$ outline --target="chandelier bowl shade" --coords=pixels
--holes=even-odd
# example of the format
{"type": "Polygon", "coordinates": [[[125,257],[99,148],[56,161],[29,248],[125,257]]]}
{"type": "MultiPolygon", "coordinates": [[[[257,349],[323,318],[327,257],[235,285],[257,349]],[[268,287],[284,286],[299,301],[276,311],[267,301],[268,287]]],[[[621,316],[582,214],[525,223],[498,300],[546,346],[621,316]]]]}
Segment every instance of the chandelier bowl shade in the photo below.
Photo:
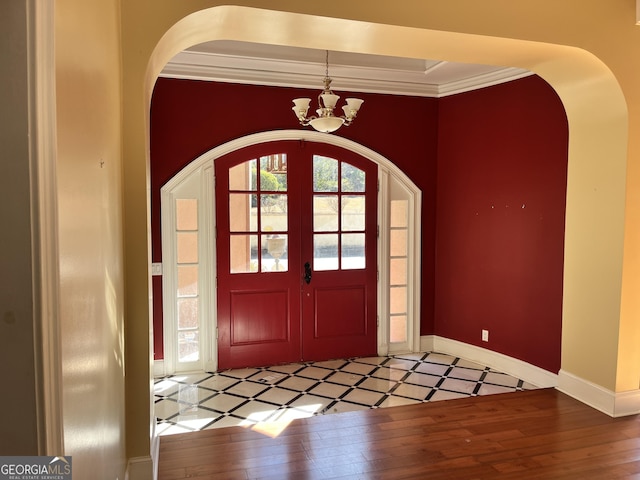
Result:
{"type": "Polygon", "coordinates": [[[345,122],[343,118],[332,116],[326,117],[320,117],[312,119],[308,123],[317,131],[325,133],[330,133],[335,131],[339,129],[345,122]]]}

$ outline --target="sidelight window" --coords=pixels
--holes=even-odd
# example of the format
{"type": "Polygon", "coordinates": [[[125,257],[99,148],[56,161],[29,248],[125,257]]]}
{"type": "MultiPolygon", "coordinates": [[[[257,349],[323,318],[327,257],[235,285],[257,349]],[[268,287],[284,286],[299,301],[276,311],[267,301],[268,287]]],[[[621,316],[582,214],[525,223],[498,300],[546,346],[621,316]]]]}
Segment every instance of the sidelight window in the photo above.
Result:
{"type": "Polygon", "coordinates": [[[198,219],[198,199],[176,199],[175,207],[176,221],[176,267],[177,280],[176,284],[177,314],[177,360],[181,363],[199,361],[200,332],[199,317],[200,302],[198,281],[199,273],[198,242],[199,238],[198,219]]]}

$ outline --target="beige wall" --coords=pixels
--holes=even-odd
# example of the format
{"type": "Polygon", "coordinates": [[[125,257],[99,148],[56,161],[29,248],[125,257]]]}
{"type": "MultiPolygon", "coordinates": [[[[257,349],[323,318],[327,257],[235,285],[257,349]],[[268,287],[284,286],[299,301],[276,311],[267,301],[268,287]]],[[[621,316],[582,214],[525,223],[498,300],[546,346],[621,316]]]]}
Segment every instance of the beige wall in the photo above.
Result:
{"type": "Polygon", "coordinates": [[[55,7],[57,124],[58,136],[57,177],[58,187],[60,267],[60,310],[62,346],[62,374],[64,454],[73,456],[73,478],[123,479],[125,470],[124,343],[124,308],[121,169],[121,68],[119,26],[119,0],[103,0],[92,2],[81,0],[56,0],[55,7]]]}
{"type": "Polygon", "coordinates": [[[30,192],[29,92],[27,10],[25,1],[0,2],[0,63],[11,66],[11,74],[0,76],[0,141],[3,150],[0,156],[0,189],[3,199],[0,209],[2,255],[0,259],[0,364],[0,376],[3,382],[3,394],[0,403],[0,455],[38,455],[39,444],[38,440],[34,338],[35,315],[32,270],[32,208],[30,192]]]}
{"type": "Polygon", "coordinates": [[[531,69],[550,82],[562,98],[569,118],[570,131],[562,369],[607,390],[618,392],[638,389],[640,376],[640,330],[638,297],[640,242],[640,136],[630,135],[627,151],[627,135],[640,129],[640,84],[635,73],[640,71],[640,27],[635,27],[635,6],[632,0],[567,1],[541,0],[516,2],[503,0],[422,0],[397,4],[366,0],[310,2],[283,0],[234,2],[243,5],[306,14],[300,17],[269,11],[238,12],[234,7],[221,7],[182,19],[193,12],[223,3],[214,1],[130,0],[122,2],[124,125],[125,246],[127,254],[127,367],[128,455],[135,456],[149,454],[148,374],[149,350],[148,253],[148,129],[147,116],[154,78],[171,55],[192,44],[218,38],[224,38],[360,52],[518,66],[531,69]],[[329,19],[312,18],[306,15],[321,15],[373,23],[355,24],[329,19]]]}

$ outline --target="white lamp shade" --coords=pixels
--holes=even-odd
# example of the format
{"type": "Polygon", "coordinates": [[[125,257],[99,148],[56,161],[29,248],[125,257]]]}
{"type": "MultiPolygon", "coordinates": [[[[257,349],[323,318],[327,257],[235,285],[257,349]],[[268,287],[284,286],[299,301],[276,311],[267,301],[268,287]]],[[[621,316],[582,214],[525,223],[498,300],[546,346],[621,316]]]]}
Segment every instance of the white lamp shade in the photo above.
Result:
{"type": "Polygon", "coordinates": [[[355,111],[353,112],[358,112],[364,100],[359,99],[355,98],[347,98],[346,101],[347,105],[349,109],[355,111]]]}
{"type": "Polygon", "coordinates": [[[336,105],[337,101],[339,100],[340,96],[333,94],[321,94],[320,96],[322,99],[323,104],[325,108],[328,108],[333,109],[336,105]]]}
{"type": "Polygon", "coordinates": [[[329,117],[321,117],[310,120],[310,124],[316,131],[327,133],[335,131],[341,127],[344,121],[342,118],[338,117],[331,116],[329,117]]]}
{"type": "Polygon", "coordinates": [[[301,110],[307,110],[309,107],[311,100],[312,99],[306,98],[298,98],[293,100],[296,109],[301,110]]]}
{"type": "Polygon", "coordinates": [[[309,106],[311,100],[307,98],[299,98],[293,100],[294,106],[291,108],[300,121],[305,120],[309,106]]]}

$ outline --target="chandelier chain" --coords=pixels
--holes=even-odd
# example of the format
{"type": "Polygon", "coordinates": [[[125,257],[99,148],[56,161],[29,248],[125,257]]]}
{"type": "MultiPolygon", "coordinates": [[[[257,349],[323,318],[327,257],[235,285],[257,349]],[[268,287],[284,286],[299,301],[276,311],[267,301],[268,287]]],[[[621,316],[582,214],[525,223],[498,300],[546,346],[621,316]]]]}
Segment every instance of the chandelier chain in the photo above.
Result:
{"type": "Polygon", "coordinates": [[[325,64],[326,66],[325,73],[325,77],[329,77],[329,52],[330,51],[326,50],[326,60],[325,64]]]}

